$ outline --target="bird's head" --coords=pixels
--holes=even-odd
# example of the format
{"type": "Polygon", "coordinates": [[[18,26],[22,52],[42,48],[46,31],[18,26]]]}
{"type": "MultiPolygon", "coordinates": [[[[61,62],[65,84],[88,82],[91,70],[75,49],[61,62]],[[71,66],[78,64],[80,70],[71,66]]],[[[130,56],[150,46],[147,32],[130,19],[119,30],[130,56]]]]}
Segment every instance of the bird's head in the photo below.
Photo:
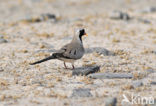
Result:
{"type": "Polygon", "coordinates": [[[76,37],[78,41],[79,39],[82,43],[82,36],[85,36],[83,35],[88,36],[86,32],[85,33],[85,29],[78,29],[77,31],[76,29],[75,37],[76,37]]]}

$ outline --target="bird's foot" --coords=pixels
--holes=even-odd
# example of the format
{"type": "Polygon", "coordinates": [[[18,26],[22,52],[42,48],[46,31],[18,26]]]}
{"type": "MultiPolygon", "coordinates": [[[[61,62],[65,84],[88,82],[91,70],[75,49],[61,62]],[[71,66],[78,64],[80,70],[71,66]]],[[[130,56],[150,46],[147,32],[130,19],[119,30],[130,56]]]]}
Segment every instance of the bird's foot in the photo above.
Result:
{"type": "Polygon", "coordinates": [[[72,68],[74,71],[75,68],[73,64],[72,63],[72,68]]]}

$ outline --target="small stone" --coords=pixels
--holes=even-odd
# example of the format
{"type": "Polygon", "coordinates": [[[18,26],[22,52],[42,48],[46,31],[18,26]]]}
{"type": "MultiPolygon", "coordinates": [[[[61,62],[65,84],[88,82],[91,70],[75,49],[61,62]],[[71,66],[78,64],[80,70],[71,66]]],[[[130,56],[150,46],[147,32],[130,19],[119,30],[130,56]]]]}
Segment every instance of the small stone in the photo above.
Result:
{"type": "Polygon", "coordinates": [[[40,20],[44,19],[43,20],[53,19],[56,20],[56,16],[57,15],[48,13],[46,14],[42,14],[41,17],[42,19],[40,20]]]}
{"type": "Polygon", "coordinates": [[[3,43],[7,43],[8,41],[6,39],[2,38],[0,38],[0,44],[3,43]]]}
{"type": "Polygon", "coordinates": [[[139,19],[137,20],[145,24],[150,24],[152,22],[146,19],[139,19]]]}
{"type": "Polygon", "coordinates": [[[117,78],[122,79],[126,78],[129,79],[133,78],[133,74],[127,73],[96,73],[88,75],[90,78],[99,79],[112,79],[117,78]]]}
{"type": "Polygon", "coordinates": [[[72,75],[86,75],[97,72],[100,70],[100,66],[93,66],[89,67],[84,67],[80,68],[82,67],[78,68],[77,68],[73,70],[72,75]]]}
{"type": "Polygon", "coordinates": [[[115,97],[109,97],[111,98],[107,98],[105,101],[105,106],[116,106],[117,100],[117,98],[115,97]]]}
{"type": "Polygon", "coordinates": [[[155,71],[152,69],[147,69],[146,72],[151,73],[155,73],[156,71],[155,71]]]}
{"type": "Polygon", "coordinates": [[[156,85],[156,81],[153,81],[149,84],[153,85],[156,85]]]}
{"type": "Polygon", "coordinates": [[[114,56],[116,54],[114,53],[113,52],[101,47],[94,47],[92,48],[87,48],[85,49],[86,53],[91,53],[95,52],[99,54],[101,54],[105,56],[114,56]]]}
{"type": "Polygon", "coordinates": [[[150,106],[156,106],[156,100],[155,98],[153,104],[150,104],[150,106]]]}
{"type": "Polygon", "coordinates": [[[32,23],[39,22],[43,21],[39,18],[41,17],[35,16],[33,17],[29,17],[23,20],[21,20],[21,22],[26,23],[32,23]]]}
{"type": "Polygon", "coordinates": [[[111,20],[112,19],[116,19],[117,21],[117,19],[122,20],[127,20],[125,21],[130,20],[130,18],[128,14],[120,11],[113,11],[110,15],[111,20]]]}
{"type": "Polygon", "coordinates": [[[90,93],[90,89],[86,88],[87,89],[81,88],[77,89],[74,89],[71,97],[92,97],[92,94],[90,93]]]}
{"type": "Polygon", "coordinates": [[[55,14],[52,14],[48,13],[46,14],[42,14],[39,16],[32,16],[34,17],[28,16],[24,19],[20,20],[20,22],[25,23],[35,23],[49,20],[50,19],[54,19],[52,20],[56,21],[56,17],[55,14]]]}
{"type": "Polygon", "coordinates": [[[3,38],[5,37],[2,35],[0,35],[0,39],[3,38]]]}
{"type": "Polygon", "coordinates": [[[3,72],[4,71],[1,67],[0,70],[0,72],[3,72]]]}
{"type": "Polygon", "coordinates": [[[156,51],[152,51],[152,53],[156,55],[156,51]]]}
{"type": "Polygon", "coordinates": [[[142,86],[143,86],[143,82],[140,80],[136,80],[138,81],[133,81],[132,84],[133,87],[136,88],[142,86]]]}
{"type": "Polygon", "coordinates": [[[141,12],[145,13],[149,13],[156,12],[156,7],[146,7],[146,8],[141,11],[141,12]]]}

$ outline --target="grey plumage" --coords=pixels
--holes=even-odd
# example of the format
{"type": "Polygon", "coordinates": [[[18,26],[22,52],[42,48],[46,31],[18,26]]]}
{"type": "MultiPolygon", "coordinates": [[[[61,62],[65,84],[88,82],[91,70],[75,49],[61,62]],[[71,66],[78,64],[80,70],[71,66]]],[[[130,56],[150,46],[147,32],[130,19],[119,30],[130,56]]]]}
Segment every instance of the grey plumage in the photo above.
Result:
{"type": "Polygon", "coordinates": [[[81,56],[83,56],[85,51],[83,45],[82,40],[82,36],[87,34],[85,32],[85,30],[83,29],[81,29],[77,31],[72,40],[69,44],[67,44],[64,46],[59,50],[55,53],[54,53],[50,56],[46,58],[36,62],[32,63],[29,64],[32,65],[33,65],[41,63],[48,60],[55,59],[61,60],[64,61],[64,65],[66,69],[67,68],[65,62],[69,62],[72,63],[73,69],[74,67],[74,61],[79,59],[83,57],[81,56]]]}

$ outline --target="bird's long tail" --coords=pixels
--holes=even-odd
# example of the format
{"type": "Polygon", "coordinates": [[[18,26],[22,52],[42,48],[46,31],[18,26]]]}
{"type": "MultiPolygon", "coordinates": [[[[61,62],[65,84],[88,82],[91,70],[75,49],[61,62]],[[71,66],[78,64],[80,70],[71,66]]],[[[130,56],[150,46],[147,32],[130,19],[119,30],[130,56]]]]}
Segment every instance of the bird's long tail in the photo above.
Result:
{"type": "Polygon", "coordinates": [[[56,59],[56,56],[54,55],[47,57],[41,60],[37,61],[33,63],[30,63],[30,65],[33,65],[41,63],[47,61],[51,59],[56,59]]]}

